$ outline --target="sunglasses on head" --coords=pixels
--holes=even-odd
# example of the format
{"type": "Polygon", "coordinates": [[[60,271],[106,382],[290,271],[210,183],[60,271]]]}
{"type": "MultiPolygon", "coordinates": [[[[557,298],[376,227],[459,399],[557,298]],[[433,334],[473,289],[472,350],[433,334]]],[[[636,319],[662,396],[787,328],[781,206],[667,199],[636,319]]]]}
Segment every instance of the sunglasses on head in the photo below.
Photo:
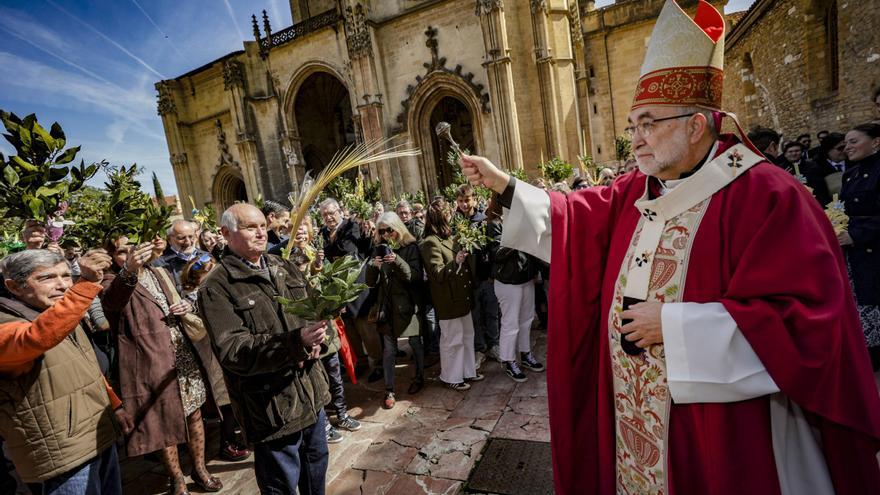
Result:
{"type": "Polygon", "coordinates": [[[192,264],[192,269],[197,271],[203,269],[207,263],[213,261],[212,255],[208,254],[203,254],[197,261],[192,264]]]}

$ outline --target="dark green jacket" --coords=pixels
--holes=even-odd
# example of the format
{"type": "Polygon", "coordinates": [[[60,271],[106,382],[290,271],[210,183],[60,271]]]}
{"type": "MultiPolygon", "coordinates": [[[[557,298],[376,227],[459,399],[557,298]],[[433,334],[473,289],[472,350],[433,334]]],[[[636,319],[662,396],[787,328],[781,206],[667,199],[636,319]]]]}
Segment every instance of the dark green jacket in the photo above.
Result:
{"type": "Polygon", "coordinates": [[[468,256],[465,262],[459,267],[455,261],[455,256],[459,249],[450,238],[442,241],[437,235],[430,235],[423,240],[420,246],[421,255],[424,267],[428,277],[431,296],[437,318],[441,320],[447,320],[459,318],[467,315],[473,309],[473,300],[472,295],[474,288],[473,274],[475,270],[473,256],[468,256]]]}
{"type": "Polygon", "coordinates": [[[223,369],[232,404],[249,442],[261,442],[277,439],[299,431],[315,423],[318,413],[330,399],[327,377],[322,364],[308,358],[309,350],[302,345],[299,330],[307,324],[298,317],[283,312],[276,300],[278,295],[291,299],[307,297],[306,282],[294,264],[273,255],[264,255],[272,278],[271,282],[246,265],[240,258],[227,254],[205,280],[199,292],[199,307],[218,359],[223,369]]]}
{"type": "Polygon", "coordinates": [[[389,320],[385,323],[377,326],[380,333],[397,337],[417,336],[419,331],[418,319],[414,317],[422,303],[419,288],[422,277],[422,263],[418,245],[414,242],[395,251],[397,258],[393,264],[383,264],[381,268],[374,266],[372,262],[368,264],[366,274],[366,284],[372,288],[377,288],[378,292],[376,304],[385,304],[389,320]]]}

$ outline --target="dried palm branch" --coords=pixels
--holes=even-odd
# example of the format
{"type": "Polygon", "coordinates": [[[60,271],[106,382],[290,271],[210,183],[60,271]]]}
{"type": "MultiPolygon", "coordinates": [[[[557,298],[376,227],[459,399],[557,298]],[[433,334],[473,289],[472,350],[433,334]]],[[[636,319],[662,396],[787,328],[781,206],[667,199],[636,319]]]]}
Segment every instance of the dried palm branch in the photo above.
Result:
{"type": "MultiPolygon", "coordinates": [[[[290,198],[295,211],[290,223],[296,229],[305,217],[314,202],[325,187],[336,178],[347,171],[370,163],[410,156],[415,156],[421,154],[421,150],[414,148],[406,148],[402,145],[388,146],[393,138],[389,138],[368,142],[351,145],[336,153],[331,161],[318,175],[312,184],[303,183],[295,202],[290,198]]],[[[289,257],[289,251],[285,257],[289,257]]]]}

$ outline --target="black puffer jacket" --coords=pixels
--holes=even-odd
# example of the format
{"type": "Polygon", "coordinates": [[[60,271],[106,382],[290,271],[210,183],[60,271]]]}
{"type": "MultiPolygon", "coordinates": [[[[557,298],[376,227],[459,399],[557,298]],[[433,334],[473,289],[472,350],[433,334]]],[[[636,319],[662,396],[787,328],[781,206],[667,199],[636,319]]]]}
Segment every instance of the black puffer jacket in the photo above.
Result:
{"type": "Polygon", "coordinates": [[[501,246],[502,224],[498,219],[488,222],[487,229],[487,235],[492,239],[488,248],[491,257],[492,277],[499,282],[510,285],[518,285],[526,283],[533,279],[536,274],[536,263],[533,257],[521,251],[501,246]]]}

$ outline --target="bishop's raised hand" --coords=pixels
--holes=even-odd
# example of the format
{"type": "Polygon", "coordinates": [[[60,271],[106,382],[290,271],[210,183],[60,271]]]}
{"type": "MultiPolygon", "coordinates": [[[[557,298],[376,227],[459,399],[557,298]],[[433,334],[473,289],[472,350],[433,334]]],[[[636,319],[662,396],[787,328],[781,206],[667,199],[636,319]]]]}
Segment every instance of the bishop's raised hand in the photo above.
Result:
{"type": "Polygon", "coordinates": [[[485,186],[499,194],[503,193],[509,182],[509,175],[501,170],[486,158],[479,156],[462,154],[459,162],[463,173],[472,186],[481,185],[485,186]]]}

